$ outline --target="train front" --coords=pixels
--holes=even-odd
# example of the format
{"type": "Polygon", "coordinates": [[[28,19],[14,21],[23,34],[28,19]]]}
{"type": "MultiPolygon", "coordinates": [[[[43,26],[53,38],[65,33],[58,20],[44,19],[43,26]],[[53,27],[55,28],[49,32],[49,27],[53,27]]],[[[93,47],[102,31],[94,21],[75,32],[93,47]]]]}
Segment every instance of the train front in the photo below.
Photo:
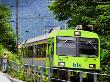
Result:
{"type": "Polygon", "coordinates": [[[86,31],[76,30],[72,31],[74,30],[63,30],[56,33],[56,34],[54,46],[54,51],[53,62],[53,66],[55,67],[69,69],[77,70],[90,71],[99,71],[100,69],[100,41],[98,35],[95,33],[86,31]]]}

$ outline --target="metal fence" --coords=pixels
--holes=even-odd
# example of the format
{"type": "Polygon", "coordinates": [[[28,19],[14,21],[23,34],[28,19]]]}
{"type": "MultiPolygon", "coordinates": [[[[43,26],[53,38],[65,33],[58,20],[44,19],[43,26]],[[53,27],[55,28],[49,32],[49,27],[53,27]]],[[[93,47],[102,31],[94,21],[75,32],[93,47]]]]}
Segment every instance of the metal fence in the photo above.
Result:
{"type": "Polygon", "coordinates": [[[90,82],[110,82],[110,75],[105,74],[95,73],[88,72],[78,71],[66,69],[53,68],[47,67],[38,66],[25,64],[25,65],[18,64],[13,61],[9,61],[8,68],[12,70],[13,71],[18,72],[16,73],[22,72],[23,76],[24,77],[26,82],[53,82],[51,81],[58,82],[75,82],[70,80],[71,79],[67,79],[63,78],[63,79],[58,77],[58,74],[57,77],[52,77],[52,75],[53,71],[51,71],[56,69],[59,74],[59,71],[75,72],[77,72],[79,75],[77,79],[79,79],[78,82],[87,82],[89,81],[84,81],[83,74],[88,74],[92,75],[92,81],[90,82]],[[47,71],[48,75],[46,73],[47,71]]]}

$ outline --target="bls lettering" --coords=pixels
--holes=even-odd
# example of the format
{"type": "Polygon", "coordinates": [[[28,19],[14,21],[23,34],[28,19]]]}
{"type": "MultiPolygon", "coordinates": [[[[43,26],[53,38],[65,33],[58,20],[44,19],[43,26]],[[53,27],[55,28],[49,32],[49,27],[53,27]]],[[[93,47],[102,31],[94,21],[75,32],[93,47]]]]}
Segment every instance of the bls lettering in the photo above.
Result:
{"type": "Polygon", "coordinates": [[[73,67],[81,67],[81,64],[75,63],[73,63],[73,67]]]}

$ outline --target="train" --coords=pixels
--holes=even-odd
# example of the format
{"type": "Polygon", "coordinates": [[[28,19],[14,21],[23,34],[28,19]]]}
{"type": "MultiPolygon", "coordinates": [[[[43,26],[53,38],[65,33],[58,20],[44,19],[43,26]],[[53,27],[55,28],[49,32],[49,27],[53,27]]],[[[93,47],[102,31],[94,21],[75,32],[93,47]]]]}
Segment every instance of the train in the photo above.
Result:
{"type": "MultiPolygon", "coordinates": [[[[72,81],[73,77],[79,73],[74,73],[74,71],[69,72],[62,70],[64,71],[59,71],[57,69],[61,69],[72,70],[80,71],[91,72],[99,72],[101,68],[100,67],[100,40],[98,34],[97,34],[93,32],[82,30],[76,30],[70,29],[72,30],[61,30],[53,31],[44,35],[43,35],[29,39],[22,43],[21,49],[23,54],[25,64],[33,65],[37,66],[50,67],[54,70],[51,71],[53,72],[52,77],[56,77],[55,78],[59,76],[59,77],[63,75],[63,79],[65,78],[67,81],[68,77],[69,75],[70,77],[70,81],[72,81]],[[58,72],[59,74],[59,75],[57,74],[58,72]],[[53,68],[58,68],[56,69],[53,68]]],[[[48,72],[45,74],[48,75],[48,72]]],[[[87,75],[83,75],[84,77],[87,75]]],[[[55,80],[54,82],[56,82],[55,80]]]]}

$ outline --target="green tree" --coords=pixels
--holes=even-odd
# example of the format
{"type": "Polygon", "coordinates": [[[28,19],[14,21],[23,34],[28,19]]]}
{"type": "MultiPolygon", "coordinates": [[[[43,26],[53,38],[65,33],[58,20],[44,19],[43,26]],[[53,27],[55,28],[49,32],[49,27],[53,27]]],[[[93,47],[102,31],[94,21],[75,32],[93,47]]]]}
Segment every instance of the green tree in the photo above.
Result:
{"type": "Polygon", "coordinates": [[[56,17],[56,19],[58,19],[60,21],[64,20],[68,20],[69,27],[70,26],[74,26],[80,24],[86,24],[91,23],[94,17],[95,12],[95,8],[96,4],[91,0],[56,0],[56,2],[55,2],[50,5],[49,4],[49,9],[52,10],[56,17]]]}
{"type": "MultiPolygon", "coordinates": [[[[102,69],[102,73],[106,73],[110,74],[110,68],[109,70],[110,66],[110,4],[109,0],[55,0],[55,2],[53,2],[53,3],[49,5],[49,9],[52,11],[55,16],[55,18],[59,21],[67,20],[68,21],[67,23],[69,28],[73,28],[77,25],[82,25],[84,26],[89,25],[89,24],[94,26],[94,30],[93,31],[99,34],[101,42],[101,57],[102,69]]],[[[103,80],[101,77],[100,79],[103,81],[103,80]]]]}
{"type": "MultiPolygon", "coordinates": [[[[107,51],[107,53],[110,52],[110,49],[107,43],[110,43],[110,40],[108,40],[109,36],[107,35],[110,35],[110,3],[107,2],[110,0],[55,0],[55,2],[53,2],[53,3],[49,5],[49,9],[52,11],[55,16],[57,20],[61,21],[65,20],[69,20],[68,21],[67,23],[69,28],[73,28],[77,25],[81,25],[85,26],[89,24],[93,25],[95,30],[93,31],[99,34],[101,38],[101,42],[103,42],[103,44],[101,44],[102,51],[103,53],[103,49],[107,51]],[[106,39],[103,39],[103,37],[106,37],[106,39]]],[[[101,56],[104,57],[103,59],[107,57],[101,56]]]]}
{"type": "Polygon", "coordinates": [[[15,49],[15,33],[13,31],[12,26],[9,22],[10,16],[11,16],[11,12],[9,8],[5,6],[1,5],[0,6],[0,43],[6,48],[7,48],[12,51],[15,49]]]}
{"type": "Polygon", "coordinates": [[[100,1],[99,3],[98,0],[60,0],[55,0],[55,2],[49,5],[49,9],[52,11],[55,16],[57,20],[61,21],[66,20],[68,20],[68,22],[67,22],[69,27],[75,27],[77,25],[86,25],[90,24],[95,26],[94,27],[95,31],[101,35],[102,33],[102,35],[105,34],[107,35],[109,33],[110,27],[109,28],[110,23],[109,25],[110,19],[110,4],[107,3],[107,1],[110,1],[108,0],[99,0],[100,1]],[[106,1],[104,2],[100,2],[102,1],[106,1]]]}

